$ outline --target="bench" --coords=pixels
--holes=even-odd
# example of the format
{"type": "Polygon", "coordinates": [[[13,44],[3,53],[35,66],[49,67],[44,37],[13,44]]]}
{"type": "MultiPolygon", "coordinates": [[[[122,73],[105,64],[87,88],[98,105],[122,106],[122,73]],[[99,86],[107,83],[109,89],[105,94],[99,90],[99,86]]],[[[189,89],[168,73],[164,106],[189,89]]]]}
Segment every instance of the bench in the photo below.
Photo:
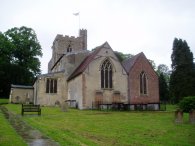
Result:
{"type": "Polygon", "coordinates": [[[24,112],[38,112],[38,115],[41,115],[41,110],[40,105],[28,104],[22,104],[22,107],[21,114],[24,115],[24,112]]]}

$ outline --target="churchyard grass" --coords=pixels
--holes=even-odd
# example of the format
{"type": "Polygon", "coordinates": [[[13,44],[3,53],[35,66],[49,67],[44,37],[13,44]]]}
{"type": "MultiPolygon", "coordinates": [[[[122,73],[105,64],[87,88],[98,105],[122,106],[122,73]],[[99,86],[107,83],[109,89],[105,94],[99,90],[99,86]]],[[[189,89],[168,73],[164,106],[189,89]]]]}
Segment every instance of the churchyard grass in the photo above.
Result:
{"type": "Polygon", "coordinates": [[[5,104],[9,103],[9,99],[0,98],[0,104],[5,104]]]}
{"type": "Polygon", "coordinates": [[[178,108],[178,105],[174,104],[175,105],[171,104],[167,104],[166,107],[166,111],[173,112],[178,108]]]}
{"type": "Polygon", "coordinates": [[[27,145],[24,141],[16,132],[5,118],[1,110],[0,111],[0,146],[27,146],[27,145]]]}
{"type": "MultiPolygon", "coordinates": [[[[170,105],[167,107],[169,111],[142,111],[138,112],[134,111],[111,111],[83,110],[69,109],[68,112],[62,112],[59,107],[42,107],[42,116],[37,116],[36,114],[32,115],[26,115],[20,118],[24,121],[40,131],[63,146],[71,145],[76,146],[83,145],[96,146],[94,145],[119,146],[195,146],[195,125],[189,124],[188,119],[188,115],[186,112],[184,115],[184,122],[181,124],[176,124],[174,121],[174,107],[170,105]]],[[[9,105],[5,105],[8,109],[10,111],[16,114],[20,115],[21,105],[7,104],[9,105]]]]}

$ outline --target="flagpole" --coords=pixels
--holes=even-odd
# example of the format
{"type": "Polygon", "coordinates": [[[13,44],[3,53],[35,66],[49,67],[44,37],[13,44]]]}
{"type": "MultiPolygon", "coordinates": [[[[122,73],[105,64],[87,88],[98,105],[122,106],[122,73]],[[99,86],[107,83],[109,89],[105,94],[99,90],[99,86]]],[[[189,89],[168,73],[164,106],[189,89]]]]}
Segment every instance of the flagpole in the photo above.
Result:
{"type": "Polygon", "coordinates": [[[73,15],[78,16],[78,23],[79,27],[78,25],[80,31],[80,12],[76,12],[78,13],[73,13],[73,15]]]}
{"type": "Polygon", "coordinates": [[[80,12],[79,14],[79,31],[80,29],[80,12]]]}

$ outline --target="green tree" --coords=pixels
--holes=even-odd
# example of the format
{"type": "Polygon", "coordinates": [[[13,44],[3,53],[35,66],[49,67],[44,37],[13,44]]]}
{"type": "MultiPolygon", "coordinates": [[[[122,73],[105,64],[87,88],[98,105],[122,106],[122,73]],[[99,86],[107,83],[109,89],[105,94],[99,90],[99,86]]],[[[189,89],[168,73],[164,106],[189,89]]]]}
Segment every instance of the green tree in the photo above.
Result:
{"type": "Polygon", "coordinates": [[[5,37],[11,42],[13,46],[12,47],[13,56],[12,57],[12,64],[16,64],[22,66],[28,71],[30,72],[35,76],[40,73],[40,62],[38,58],[40,56],[42,56],[41,46],[40,45],[35,32],[33,29],[29,28],[22,26],[24,27],[16,28],[17,27],[7,30],[9,31],[5,32],[5,37]]]}
{"type": "Polygon", "coordinates": [[[147,60],[149,61],[151,65],[154,70],[156,69],[156,65],[154,61],[149,59],[147,60]]]}
{"type": "Polygon", "coordinates": [[[167,65],[163,64],[159,64],[157,68],[157,72],[158,74],[162,73],[166,75],[170,74],[169,73],[169,69],[167,65]]]}
{"type": "Polygon", "coordinates": [[[182,98],[187,96],[191,96],[195,95],[195,73],[193,59],[193,53],[191,52],[189,47],[186,41],[184,40],[175,38],[173,44],[173,51],[171,56],[172,64],[172,73],[170,79],[170,93],[173,98],[176,101],[174,102],[179,102],[182,98]]]}
{"type": "Polygon", "coordinates": [[[11,51],[11,44],[8,39],[4,36],[4,34],[0,32],[0,97],[5,97],[8,93],[10,89],[10,85],[9,83],[8,76],[9,76],[7,71],[5,71],[10,69],[10,62],[12,54],[11,51]]]}
{"type": "Polygon", "coordinates": [[[170,78],[170,71],[168,66],[164,64],[159,64],[157,68],[157,71],[156,71],[159,77],[161,73],[164,75],[167,85],[169,86],[170,78]]]}
{"type": "Polygon", "coordinates": [[[29,28],[22,26],[24,27],[17,28],[17,27],[10,29],[4,33],[0,33],[0,80],[1,84],[0,89],[0,96],[7,96],[9,95],[10,85],[13,84],[19,84],[28,85],[32,84],[33,81],[36,75],[40,74],[40,62],[38,57],[42,56],[41,46],[40,45],[35,32],[33,29],[29,28]]]}
{"type": "Polygon", "coordinates": [[[169,100],[169,91],[167,82],[164,74],[162,73],[160,73],[159,78],[159,89],[160,99],[161,101],[165,101],[169,100]]]}
{"type": "Polygon", "coordinates": [[[114,51],[115,54],[119,60],[121,62],[127,59],[128,58],[130,58],[134,56],[135,55],[129,54],[123,54],[122,52],[114,51]]]}
{"type": "Polygon", "coordinates": [[[170,77],[169,70],[168,66],[164,64],[160,64],[157,68],[157,73],[159,77],[159,88],[160,100],[166,101],[169,100],[169,83],[170,77]]]}

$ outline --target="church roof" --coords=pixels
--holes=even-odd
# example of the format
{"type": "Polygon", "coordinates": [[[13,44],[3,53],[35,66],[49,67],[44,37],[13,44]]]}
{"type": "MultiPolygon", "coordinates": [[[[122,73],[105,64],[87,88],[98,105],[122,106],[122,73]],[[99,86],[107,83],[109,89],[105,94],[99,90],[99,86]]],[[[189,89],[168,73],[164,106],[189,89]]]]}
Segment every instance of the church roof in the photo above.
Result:
{"type": "Polygon", "coordinates": [[[134,56],[123,61],[122,64],[125,69],[128,74],[129,72],[134,65],[138,58],[142,55],[144,55],[144,53],[142,52],[134,56]]]}
{"type": "Polygon", "coordinates": [[[83,61],[75,70],[68,78],[67,81],[68,81],[79,75],[83,72],[84,72],[85,68],[86,69],[89,64],[99,52],[103,47],[107,48],[111,48],[109,44],[106,42],[104,44],[95,48],[83,61]]]}
{"type": "Polygon", "coordinates": [[[11,88],[15,88],[26,89],[34,89],[34,87],[33,86],[21,85],[13,85],[12,83],[11,88]]]}
{"type": "Polygon", "coordinates": [[[60,54],[61,56],[59,58],[51,68],[51,72],[52,71],[54,67],[58,64],[65,54],[60,54]]]}

